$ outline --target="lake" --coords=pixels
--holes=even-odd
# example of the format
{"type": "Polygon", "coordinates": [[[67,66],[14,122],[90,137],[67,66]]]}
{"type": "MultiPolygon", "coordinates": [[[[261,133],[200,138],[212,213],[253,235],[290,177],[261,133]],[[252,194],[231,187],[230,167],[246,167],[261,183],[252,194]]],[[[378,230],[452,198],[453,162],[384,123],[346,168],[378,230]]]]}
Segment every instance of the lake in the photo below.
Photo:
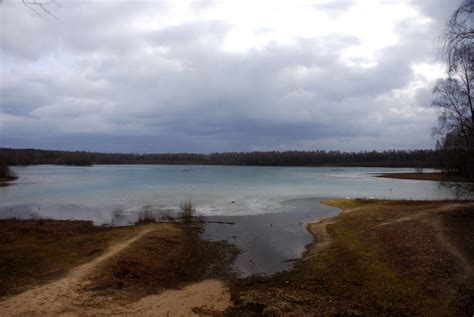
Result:
{"type": "Polygon", "coordinates": [[[455,197],[453,193],[435,182],[378,178],[375,174],[395,172],[413,172],[414,169],[373,168],[295,167],[211,166],[171,165],[98,165],[90,167],[77,167],[46,165],[12,167],[20,178],[9,186],[0,187],[0,217],[16,217],[20,218],[39,217],[62,219],[83,219],[92,220],[97,224],[111,223],[113,210],[122,210],[126,216],[123,224],[131,224],[136,221],[138,212],[143,208],[148,208],[172,215],[178,211],[181,202],[191,200],[196,207],[198,214],[206,216],[210,220],[231,222],[235,225],[208,224],[203,233],[204,238],[212,240],[226,240],[237,245],[242,251],[234,264],[243,277],[252,274],[270,274],[289,267],[293,259],[300,257],[305,247],[313,238],[305,229],[304,223],[337,214],[338,209],[320,205],[319,201],[324,198],[349,197],[367,197],[397,199],[446,199],[455,197]]]}
{"type": "Polygon", "coordinates": [[[303,167],[206,166],[178,165],[98,165],[90,167],[77,167],[46,165],[16,166],[12,169],[21,177],[10,186],[0,187],[0,216],[15,214],[24,215],[31,213],[44,217],[52,217],[62,219],[90,219],[99,224],[110,222],[112,209],[120,208],[131,214],[146,206],[164,210],[177,210],[181,201],[192,200],[199,214],[208,216],[251,215],[281,212],[283,207],[282,202],[296,198],[369,197],[396,199],[442,199],[455,197],[450,191],[434,182],[376,178],[374,174],[394,172],[410,172],[414,169],[303,167]]]}

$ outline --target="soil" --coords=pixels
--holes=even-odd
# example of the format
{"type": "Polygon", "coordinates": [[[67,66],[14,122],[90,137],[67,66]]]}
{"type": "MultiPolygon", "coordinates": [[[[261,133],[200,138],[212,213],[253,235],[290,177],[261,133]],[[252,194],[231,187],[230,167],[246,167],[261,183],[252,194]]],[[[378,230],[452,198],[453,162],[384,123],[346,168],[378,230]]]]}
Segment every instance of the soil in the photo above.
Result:
{"type": "MultiPolygon", "coordinates": [[[[212,277],[230,275],[230,265],[236,250],[221,243],[207,242],[199,239],[200,228],[189,225],[167,224],[152,224],[143,226],[133,227],[133,233],[125,239],[115,239],[111,245],[88,261],[73,267],[63,276],[46,282],[21,293],[4,298],[0,303],[0,315],[5,316],[128,316],[135,315],[158,316],[190,316],[204,314],[215,314],[223,311],[231,305],[229,289],[224,282],[212,277]]],[[[55,223],[66,226],[71,225],[66,221],[55,223]]],[[[34,221],[29,221],[29,226],[35,226],[34,221]]]]}

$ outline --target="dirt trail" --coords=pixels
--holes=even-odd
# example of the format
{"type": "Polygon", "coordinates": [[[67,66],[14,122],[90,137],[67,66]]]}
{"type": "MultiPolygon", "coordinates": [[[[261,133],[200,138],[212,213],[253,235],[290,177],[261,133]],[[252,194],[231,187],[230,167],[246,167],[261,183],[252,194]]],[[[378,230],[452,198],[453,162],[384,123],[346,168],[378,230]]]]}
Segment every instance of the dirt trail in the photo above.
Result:
{"type": "Polygon", "coordinates": [[[448,212],[460,208],[462,205],[458,203],[453,203],[448,205],[430,209],[424,211],[420,211],[416,212],[411,215],[399,218],[396,219],[388,222],[384,222],[376,226],[378,226],[378,227],[397,223],[407,221],[413,221],[422,219],[432,215],[439,214],[444,212],[448,212]]]}
{"type": "MultiPolygon", "coordinates": [[[[451,255],[462,268],[464,272],[461,276],[472,276],[474,269],[467,257],[451,240],[443,222],[439,216],[440,214],[452,211],[458,209],[463,205],[458,203],[454,203],[446,206],[435,208],[420,212],[388,222],[381,223],[377,226],[384,226],[406,221],[421,221],[429,225],[433,229],[439,242],[451,255]]],[[[471,204],[463,204],[466,206],[474,206],[471,204]]]]}
{"type": "Polygon", "coordinates": [[[37,287],[14,296],[0,302],[0,316],[78,316],[119,315],[130,316],[134,315],[159,316],[171,315],[176,316],[185,316],[194,315],[193,308],[203,306],[201,309],[222,311],[230,305],[230,295],[228,290],[222,282],[215,280],[209,280],[194,284],[180,290],[167,291],[163,293],[146,297],[137,302],[130,305],[122,305],[108,298],[97,298],[93,292],[85,290],[90,283],[87,278],[93,271],[107,260],[117,255],[136,241],[155,229],[151,227],[145,227],[136,236],[126,241],[114,244],[103,254],[89,262],[78,266],[70,271],[66,276],[48,284],[37,287]]]}
{"type": "MultiPolygon", "coordinates": [[[[148,296],[136,302],[125,307],[116,307],[105,311],[105,315],[128,316],[199,316],[200,313],[206,315],[214,315],[222,312],[232,304],[230,298],[230,293],[226,286],[219,280],[207,280],[190,285],[180,290],[169,290],[157,295],[148,296]]],[[[94,316],[99,315],[94,312],[94,316]]]]}

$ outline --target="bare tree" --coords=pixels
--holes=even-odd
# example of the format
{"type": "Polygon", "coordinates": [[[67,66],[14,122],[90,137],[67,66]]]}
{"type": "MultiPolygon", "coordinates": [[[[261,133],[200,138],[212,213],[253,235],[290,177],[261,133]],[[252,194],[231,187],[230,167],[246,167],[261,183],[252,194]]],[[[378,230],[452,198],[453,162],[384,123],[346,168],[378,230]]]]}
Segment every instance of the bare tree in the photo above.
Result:
{"type": "Polygon", "coordinates": [[[41,15],[41,13],[44,13],[54,18],[54,19],[58,19],[56,15],[54,14],[50,8],[52,6],[59,8],[63,7],[55,0],[22,0],[23,5],[24,5],[28,8],[34,12],[39,15],[41,15]]]}
{"type": "Polygon", "coordinates": [[[432,105],[441,110],[438,127],[434,131],[439,137],[438,146],[442,154],[441,158],[444,172],[452,175],[459,176],[467,180],[467,185],[461,188],[467,188],[474,192],[474,186],[468,183],[474,181],[474,166],[473,162],[474,154],[474,94],[474,0],[464,0],[461,5],[453,14],[448,24],[447,30],[443,36],[443,52],[446,58],[447,68],[447,78],[442,80],[438,81],[433,91],[433,98],[432,105]]]}
{"type": "Polygon", "coordinates": [[[444,41],[443,50],[446,57],[448,78],[438,81],[433,92],[433,106],[441,109],[438,126],[435,130],[440,138],[438,142],[440,148],[443,152],[443,160],[445,172],[465,177],[470,181],[474,181],[474,167],[472,158],[474,158],[474,0],[465,0],[452,16],[448,24],[448,28],[443,37],[444,41]]]}
{"type": "Polygon", "coordinates": [[[471,47],[474,40],[474,22],[473,18],[474,12],[474,0],[464,0],[461,5],[453,14],[448,24],[448,28],[443,36],[444,42],[444,50],[446,54],[449,68],[449,71],[456,69],[458,62],[459,54],[457,53],[467,47],[471,47]]]}
{"type": "MultiPolygon", "coordinates": [[[[450,76],[449,78],[439,81],[435,87],[433,93],[433,98],[432,105],[442,110],[439,120],[439,125],[437,129],[438,134],[445,137],[448,135],[456,135],[460,137],[459,146],[468,149],[472,149],[473,145],[472,135],[472,131],[474,120],[474,113],[472,109],[472,93],[469,88],[472,84],[465,85],[464,82],[450,76]]],[[[464,74],[468,81],[472,81],[472,72],[464,74]]]]}

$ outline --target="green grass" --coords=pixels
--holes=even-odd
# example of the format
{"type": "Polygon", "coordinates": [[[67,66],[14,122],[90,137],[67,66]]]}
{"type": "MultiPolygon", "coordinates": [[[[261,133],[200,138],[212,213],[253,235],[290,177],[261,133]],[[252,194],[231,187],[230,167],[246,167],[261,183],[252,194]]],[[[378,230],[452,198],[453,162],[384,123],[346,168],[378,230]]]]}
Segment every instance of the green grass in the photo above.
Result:
{"type": "Polygon", "coordinates": [[[385,201],[381,200],[369,199],[327,199],[329,200],[325,200],[321,201],[321,203],[327,205],[344,209],[354,208],[358,207],[367,206],[371,204],[377,204],[385,201]]]}

